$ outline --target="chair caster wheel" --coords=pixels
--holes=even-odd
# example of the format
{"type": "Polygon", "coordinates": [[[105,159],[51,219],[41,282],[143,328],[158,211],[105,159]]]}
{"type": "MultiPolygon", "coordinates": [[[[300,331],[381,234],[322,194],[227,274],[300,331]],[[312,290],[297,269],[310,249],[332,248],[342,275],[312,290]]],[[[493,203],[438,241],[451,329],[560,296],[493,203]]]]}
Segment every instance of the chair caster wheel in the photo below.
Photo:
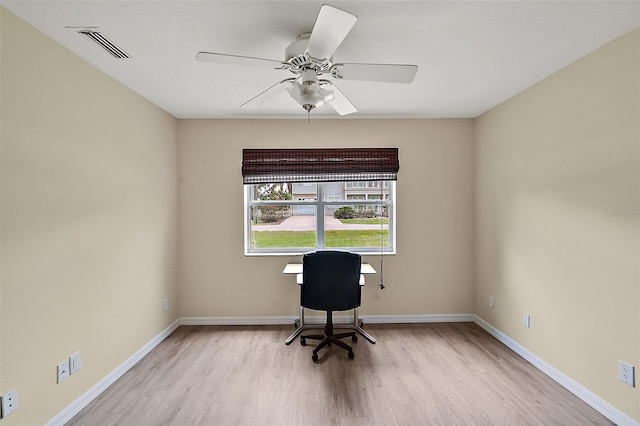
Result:
{"type": "Polygon", "coordinates": [[[358,339],[357,336],[353,335],[355,336],[352,336],[352,342],[355,343],[359,340],[358,339]]]}
{"type": "Polygon", "coordinates": [[[354,359],[355,356],[353,351],[350,351],[348,354],[348,359],[354,359]]]}
{"type": "Polygon", "coordinates": [[[319,359],[317,354],[313,354],[312,357],[312,361],[314,362],[318,362],[318,358],[319,359]]]}
{"type": "Polygon", "coordinates": [[[306,340],[303,336],[302,338],[301,336],[300,341],[301,346],[306,346],[306,340]]]}

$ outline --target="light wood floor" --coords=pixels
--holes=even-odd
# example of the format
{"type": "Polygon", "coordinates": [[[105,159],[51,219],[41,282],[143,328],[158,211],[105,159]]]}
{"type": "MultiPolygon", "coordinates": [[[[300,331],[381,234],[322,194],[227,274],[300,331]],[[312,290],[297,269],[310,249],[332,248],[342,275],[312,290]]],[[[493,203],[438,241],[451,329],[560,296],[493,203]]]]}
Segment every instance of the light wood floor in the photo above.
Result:
{"type": "Polygon", "coordinates": [[[288,347],[283,341],[294,329],[288,326],[182,326],[73,419],[69,425],[388,425],[604,425],[612,423],[473,323],[367,325],[366,330],[378,339],[374,346],[361,337],[354,345],[355,359],[348,361],[346,351],[334,346],[320,352],[320,361],[315,365],[311,360],[312,346],[301,347],[298,338],[288,347]]]}

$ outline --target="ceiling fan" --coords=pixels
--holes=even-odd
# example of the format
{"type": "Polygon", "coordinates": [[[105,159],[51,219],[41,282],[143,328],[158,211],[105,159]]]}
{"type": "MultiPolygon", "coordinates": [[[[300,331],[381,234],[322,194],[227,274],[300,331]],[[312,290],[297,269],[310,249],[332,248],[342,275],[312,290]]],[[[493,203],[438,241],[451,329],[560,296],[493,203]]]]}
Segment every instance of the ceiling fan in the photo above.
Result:
{"type": "Polygon", "coordinates": [[[202,51],[197,53],[196,60],[209,62],[251,66],[285,70],[295,75],[278,82],[241,105],[241,107],[265,101],[286,90],[308,113],[326,103],[332,106],[338,114],[345,115],[357,112],[356,108],[328,77],[337,80],[352,80],[403,83],[411,83],[418,69],[417,65],[393,64],[346,63],[333,63],[333,55],[352,28],[357,20],[357,16],[328,5],[322,5],[311,33],[303,33],[285,49],[285,61],[202,51]]]}

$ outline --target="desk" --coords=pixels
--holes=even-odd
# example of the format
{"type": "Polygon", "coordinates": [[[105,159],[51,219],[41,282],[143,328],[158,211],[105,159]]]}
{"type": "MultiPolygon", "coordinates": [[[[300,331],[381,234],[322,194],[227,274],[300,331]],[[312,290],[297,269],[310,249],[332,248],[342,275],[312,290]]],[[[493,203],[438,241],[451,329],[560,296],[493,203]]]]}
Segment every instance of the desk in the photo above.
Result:
{"type": "MultiPolygon", "coordinates": [[[[323,328],[324,324],[310,325],[304,324],[304,308],[299,305],[299,319],[295,321],[297,328],[292,335],[285,340],[285,344],[289,345],[303,330],[313,328],[323,328]]],[[[358,317],[358,308],[356,307],[353,314],[353,324],[333,324],[338,328],[349,328],[353,329],[364,337],[370,342],[375,344],[377,340],[370,335],[361,328],[362,324],[358,317]]],[[[296,281],[298,285],[301,285],[303,281],[303,267],[302,263],[290,263],[285,266],[282,274],[292,275],[296,275],[296,281]]],[[[363,262],[361,265],[360,286],[365,286],[364,274],[375,274],[376,272],[374,268],[369,264],[363,262]]]]}

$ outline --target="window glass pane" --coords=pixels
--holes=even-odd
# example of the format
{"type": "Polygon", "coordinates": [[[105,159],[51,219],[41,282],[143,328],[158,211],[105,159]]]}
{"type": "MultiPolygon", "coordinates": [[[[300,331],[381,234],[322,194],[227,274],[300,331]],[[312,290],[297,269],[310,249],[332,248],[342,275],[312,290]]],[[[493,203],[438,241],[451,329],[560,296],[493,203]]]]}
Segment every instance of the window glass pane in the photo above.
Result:
{"type": "Polygon", "coordinates": [[[322,183],[323,187],[323,199],[326,201],[335,201],[339,200],[344,199],[345,191],[345,182],[325,182],[327,183],[322,183]]]}
{"type": "Polygon", "coordinates": [[[251,223],[256,226],[273,225],[277,225],[279,224],[292,215],[293,210],[293,206],[289,205],[261,205],[257,206],[253,206],[251,210],[251,223]]]}
{"type": "Polygon", "coordinates": [[[304,201],[313,201],[317,200],[318,187],[318,183],[290,183],[291,189],[291,195],[293,200],[304,201]]]}
{"type": "Polygon", "coordinates": [[[346,199],[349,200],[365,200],[366,198],[366,196],[362,194],[347,194],[346,199]]]}
{"type": "Polygon", "coordinates": [[[360,181],[349,181],[345,183],[345,187],[348,188],[365,188],[367,183],[368,182],[360,181]]]}
{"type": "Polygon", "coordinates": [[[388,216],[388,207],[377,204],[355,205],[346,205],[325,206],[325,222],[324,239],[326,248],[339,248],[378,247],[389,248],[388,216]]]}
{"type": "Polygon", "coordinates": [[[316,207],[312,205],[308,206],[304,205],[286,206],[252,206],[251,211],[251,221],[250,228],[252,249],[293,248],[314,248],[316,243],[316,214],[316,207]]]}
{"type": "Polygon", "coordinates": [[[292,184],[286,183],[277,183],[273,184],[259,184],[253,185],[253,195],[252,193],[253,200],[260,200],[264,201],[269,200],[292,200],[292,195],[291,188],[292,184]]]}
{"type": "Polygon", "coordinates": [[[370,181],[366,182],[366,187],[369,188],[379,188],[383,187],[384,188],[388,188],[389,186],[389,181],[370,181]]]}
{"type": "Polygon", "coordinates": [[[257,184],[246,187],[245,253],[266,254],[284,254],[301,253],[318,248],[353,249],[360,252],[378,252],[381,248],[388,253],[394,253],[395,236],[394,231],[395,210],[393,192],[395,186],[393,182],[344,182],[257,184]]]}

